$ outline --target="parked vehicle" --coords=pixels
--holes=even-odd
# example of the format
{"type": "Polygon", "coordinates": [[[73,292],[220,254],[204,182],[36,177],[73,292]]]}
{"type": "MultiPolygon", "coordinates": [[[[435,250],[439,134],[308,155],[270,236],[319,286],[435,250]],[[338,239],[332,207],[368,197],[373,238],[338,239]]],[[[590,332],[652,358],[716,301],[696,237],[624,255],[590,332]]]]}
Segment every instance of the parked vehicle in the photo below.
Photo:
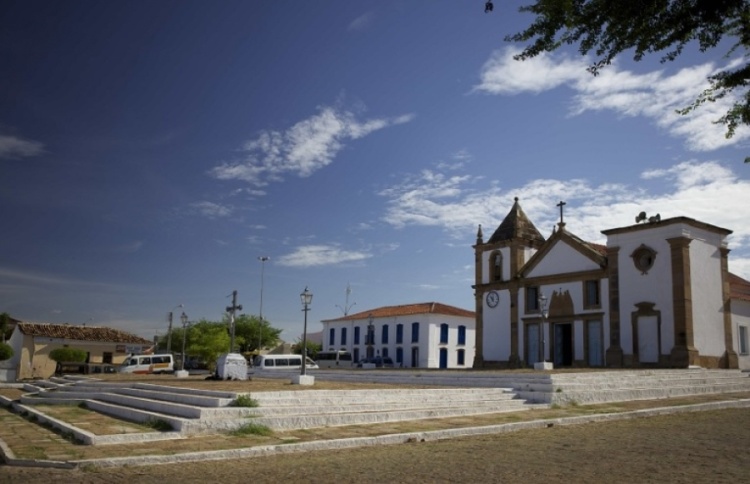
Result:
{"type": "Polygon", "coordinates": [[[149,374],[152,373],[174,373],[174,360],[172,354],[158,354],[156,355],[131,355],[126,358],[118,370],[121,373],[149,374]]]}
{"type": "Polygon", "coordinates": [[[314,362],[321,368],[351,368],[353,365],[352,353],[345,351],[319,351],[314,362]]]}
{"type": "MultiPolygon", "coordinates": [[[[254,358],[254,366],[255,370],[266,371],[301,370],[302,360],[301,355],[293,354],[270,354],[266,355],[259,355],[254,358]]],[[[306,369],[318,369],[319,367],[313,360],[308,357],[306,359],[306,369]]]]}
{"type": "Polygon", "coordinates": [[[384,368],[382,367],[392,368],[395,366],[393,360],[389,357],[383,357],[378,356],[371,358],[367,358],[360,360],[357,365],[358,368],[363,368],[365,364],[374,364],[376,368],[384,368]]]}

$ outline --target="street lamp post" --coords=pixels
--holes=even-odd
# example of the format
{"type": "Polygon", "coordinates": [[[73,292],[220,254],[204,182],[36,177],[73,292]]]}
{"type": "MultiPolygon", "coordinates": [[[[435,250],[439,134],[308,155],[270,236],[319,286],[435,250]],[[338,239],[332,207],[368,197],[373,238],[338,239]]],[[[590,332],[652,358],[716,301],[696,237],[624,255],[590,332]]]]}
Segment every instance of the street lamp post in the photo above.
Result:
{"type": "Polygon", "coordinates": [[[265,264],[270,258],[267,256],[259,256],[258,259],[261,263],[261,278],[260,301],[259,324],[259,329],[257,354],[260,355],[262,343],[263,316],[263,301],[264,279],[264,268],[265,264]]]}
{"type": "Polygon", "coordinates": [[[182,349],[181,358],[181,371],[185,371],[185,352],[186,338],[188,321],[188,317],[183,310],[180,318],[182,323],[183,331],[182,349]]]}
{"type": "Polygon", "coordinates": [[[302,351],[302,355],[301,375],[304,377],[306,374],[307,343],[307,313],[309,310],[309,306],[311,303],[313,295],[306,286],[306,288],[300,295],[304,313],[303,340],[302,351]]]}
{"type": "Polygon", "coordinates": [[[372,314],[369,314],[368,320],[367,345],[367,358],[373,358],[374,356],[373,346],[374,342],[374,319],[372,314]]]}
{"type": "Polygon", "coordinates": [[[542,294],[539,298],[539,302],[541,318],[540,328],[539,335],[539,347],[540,351],[539,360],[542,364],[543,367],[545,367],[546,359],[545,342],[546,344],[545,331],[545,324],[547,320],[548,316],[547,302],[547,298],[542,294]]]}

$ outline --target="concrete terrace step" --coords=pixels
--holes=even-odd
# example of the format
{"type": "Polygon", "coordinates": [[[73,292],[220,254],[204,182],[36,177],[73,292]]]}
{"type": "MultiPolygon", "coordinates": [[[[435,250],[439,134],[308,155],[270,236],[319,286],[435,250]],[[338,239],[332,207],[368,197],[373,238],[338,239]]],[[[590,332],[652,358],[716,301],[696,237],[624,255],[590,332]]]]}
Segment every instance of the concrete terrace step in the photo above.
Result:
{"type": "Polygon", "coordinates": [[[261,392],[249,393],[261,406],[282,406],[321,405],[325,404],[334,405],[372,403],[420,403],[468,401],[505,400],[514,398],[514,394],[508,389],[430,389],[428,390],[382,390],[336,391],[323,391],[313,390],[301,392],[296,391],[280,392],[261,392]]]}

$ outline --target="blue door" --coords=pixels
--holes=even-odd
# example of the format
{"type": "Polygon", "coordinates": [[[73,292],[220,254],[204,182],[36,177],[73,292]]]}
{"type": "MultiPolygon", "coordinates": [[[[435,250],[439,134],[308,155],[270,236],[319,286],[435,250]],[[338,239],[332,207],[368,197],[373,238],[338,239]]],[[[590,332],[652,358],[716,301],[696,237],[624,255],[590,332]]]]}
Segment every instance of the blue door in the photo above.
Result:
{"type": "Polygon", "coordinates": [[[439,368],[444,369],[448,367],[448,352],[447,348],[440,348],[439,363],[439,368]]]}

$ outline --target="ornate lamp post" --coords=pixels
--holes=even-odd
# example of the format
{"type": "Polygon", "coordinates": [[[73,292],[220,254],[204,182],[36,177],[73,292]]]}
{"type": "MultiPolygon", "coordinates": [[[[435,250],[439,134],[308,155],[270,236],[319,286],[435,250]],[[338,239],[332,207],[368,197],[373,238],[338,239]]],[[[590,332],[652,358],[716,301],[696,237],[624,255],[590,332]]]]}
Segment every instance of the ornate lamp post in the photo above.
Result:
{"type": "Polygon", "coordinates": [[[301,302],[303,306],[304,316],[303,337],[301,375],[304,376],[306,375],[307,341],[307,313],[309,310],[309,306],[311,303],[313,295],[306,286],[304,291],[300,294],[301,302]]]}
{"type": "Polygon", "coordinates": [[[540,329],[539,333],[540,337],[540,344],[539,346],[540,350],[539,361],[545,364],[546,360],[545,343],[546,343],[545,332],[545,324],[548,317],[547,298],[542,294],[539,298],[539,302],[541,317],[540,329]]]}
{"type": "Polygon", "coordinates": [[[181,358],[181,371],[185,371],[185,351],[186,339],[188,320],[188,316],[183,311],[180,317],[182,323],[183,331],[182,349],[181,358]]]}

